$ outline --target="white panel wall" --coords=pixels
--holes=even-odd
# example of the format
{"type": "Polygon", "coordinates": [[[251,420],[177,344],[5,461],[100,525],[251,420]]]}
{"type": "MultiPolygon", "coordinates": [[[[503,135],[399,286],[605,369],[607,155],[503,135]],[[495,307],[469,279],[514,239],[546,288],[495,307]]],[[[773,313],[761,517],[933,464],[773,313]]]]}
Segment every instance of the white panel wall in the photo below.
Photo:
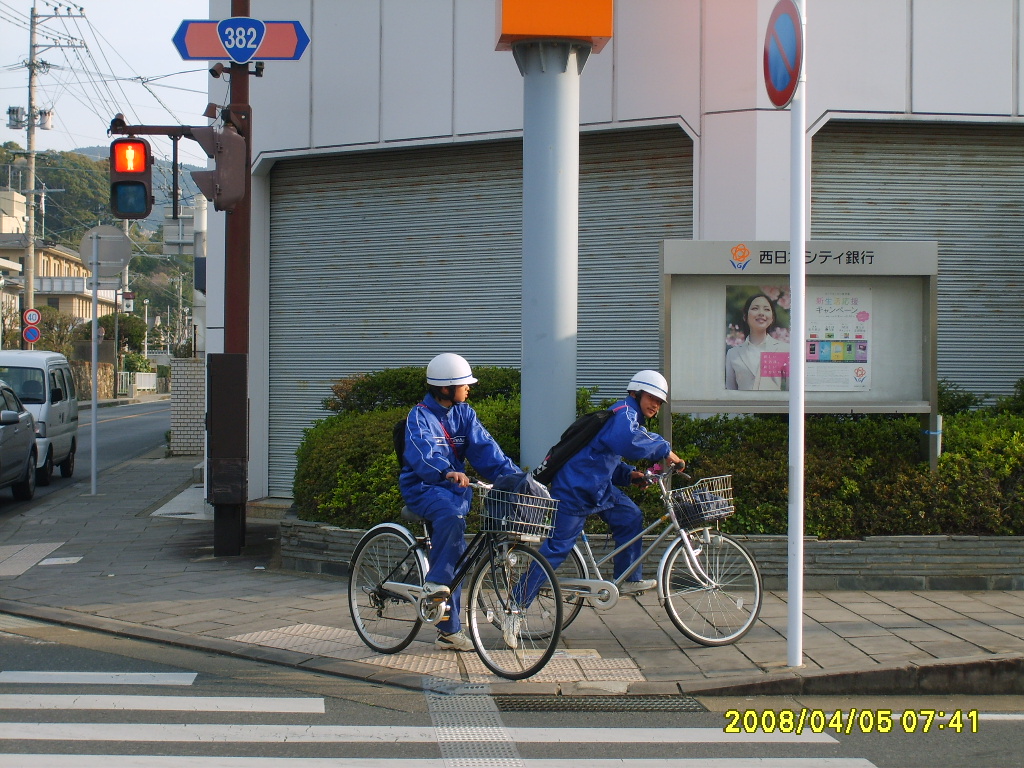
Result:
{"type": "Polygon", "coordinates": [[[615,69],[615,48],[616,42],[613,38],[599,54],[592,53],[589,57],[580,81],[580,121],[582,125],[605,123],[611,122],[613,118],[613,102],[612,98],[615,69]]]}
{"type": "Polygon", "coordinates": [[[381,14],[379,0],[346,0],[340,3],[316,2],[313,6],[313,38],[306,55],[311,57],[313,110],[310,144],[314,146],[376,142],[380,139],[381,14]]]}
{"type": "Polygon", "coordinates": [[[756,133],[757,123],[756,113],[748,111],[714,114],[705,116],[699,163],[700,216],[693,238],[710,240],[759,237],[755,220],[757,205],[756,197],[757,151],[756,133]]]}
{"type": "Polygon", "coordinates": [[[615,7],[614,49],[616,78],[615,83],[615,119],[623,121],[648,119],[652,117],[681,116],[694,131],[700,124],[700,57],[701,53],[700,0],[617,0],[615,7]]]}
{"type": "Polygon", "coordinates": [[[381,61],[382,139],[387,141],[418,137],[448,136],[453,132],[453,0],[382,0],[382,43],[384,54],[381,61]]]}
{"type": "MultiPolygon", "coordinates": [[[[318,54],[311,42],[301,59],[296,61],[266,61],[263,78],[249,78],[250,103],[254,105],[253,123],[254,127],[254,156],[263,147],[279,147],[308,146],[311,140],[309,129],[312,110],[310,89],[312,65],[318,54]],[[269,100],[264,94],[273,94],[269,100]],[[257,104],[262,108],[255,110],[257,104]]],[[[312,26],[312,9],[310,0],[288,2],[287,13],[282,13],[281,3],[273,0],[251,0],[250,11],[252,17],[265,20],[298,20],[308,33],[312,26]]],[[[320,51],[322,59],[325,51],[320,51]]]]}
{"type": "Polygon", "coordinates": [[[913,44],[912,107],[915,112],[963,114],[1009,114],[1013,108],[1014,18],[1015,0],[928,0],[924,2],[918,0],[913,8],[913,44]]]}
{"type": "Polygon", "coordinates": [[[809,3],[807,14],[807,39],[808,117],[811,124],[828,110],[841,105],[843,109],[867,112],[902,112],[908,109],[907,76],[909,69],[908,30],[908,3],[890,0],[834,0],[827,5],[817,2],[809,3]]]}
{"type": "Polygon", "coordinates": [[[477,0],[456,0],[454,65],[455,69],[455,133],[460,135],[521,130],[523,122],[523,79],[511,51],[495,51],[496,7],[494,3],[477,0]]]}
{"type": "Polygon", "coordinates": [[[761,69],[764,32],[773,3],[762,0],[704,0],[703,17],[703,55],[704,67],[703,84],[704,100],[703,109],[705,113],[753,109],[758,105],[771,108],[764,91],[761,69]],[[759,19],[758,6],[765,6],[764,19],[759,19]]]}

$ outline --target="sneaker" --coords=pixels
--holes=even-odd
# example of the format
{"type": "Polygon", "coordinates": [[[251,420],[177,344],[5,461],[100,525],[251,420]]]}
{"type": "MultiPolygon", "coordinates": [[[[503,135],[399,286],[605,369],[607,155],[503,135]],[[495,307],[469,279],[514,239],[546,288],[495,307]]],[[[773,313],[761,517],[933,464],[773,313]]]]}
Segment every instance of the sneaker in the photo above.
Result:
{"type": "Polygon", "coordinates": [[[504,642],[508,648],[513,650],[518,649],[520,633],[520,628],[522,619],[520,613],[509,613],[504,616],[502,628],[504,642]]]}
{"type": "Polygon", "coordinates": [[[473,644],[464,631],[460,630],[458,632],[447,634],[439,631],[435,645],[436,648],[463,652],[475,650],[473,644]]]}
{"type": "Polygon", "coordinates": [[[656,587],[658,582],[654,579],[645,579],[636,581],[624,581],[619,587],[619,595],[629,595],[643,593],[656,587]]]}
{"type": "Polygon", "coordinates": [[[422,599],[445,599],[449,597],[451,593],[450,587],[446,585],[427,581],[423,585],[422,599]]]}

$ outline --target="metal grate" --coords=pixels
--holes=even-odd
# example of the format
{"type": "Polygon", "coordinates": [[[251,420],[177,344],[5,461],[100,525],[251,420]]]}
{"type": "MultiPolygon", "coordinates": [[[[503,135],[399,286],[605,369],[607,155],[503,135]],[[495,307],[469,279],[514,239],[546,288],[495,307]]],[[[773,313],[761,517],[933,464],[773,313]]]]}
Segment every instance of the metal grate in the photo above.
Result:
{"type": "Polygon", "coordinates": [[[623,696],[612,696],[596,695],[590,696],[528,695],[495,695],[493,698],[499,710],[507,712],[556,711],[563,712],[603,711],[612,712],[708,712],[706,708],[692,697],[675,695],[623,696]]]}

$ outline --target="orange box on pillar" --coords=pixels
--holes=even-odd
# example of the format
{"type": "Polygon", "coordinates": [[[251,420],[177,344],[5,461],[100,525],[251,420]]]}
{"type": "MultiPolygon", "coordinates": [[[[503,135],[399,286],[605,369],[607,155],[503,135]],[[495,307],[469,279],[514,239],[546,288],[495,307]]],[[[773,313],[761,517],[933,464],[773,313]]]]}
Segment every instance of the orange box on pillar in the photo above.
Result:
{"type": "Polygon", "coordinates": [[[525,40],[548,39],[577,40],[588,42],[592,45],[594,53],[600,52],[613,35],[614,0],[497,0],[498,43],[495,50],[511,50],[513,43],[525,40]]]}

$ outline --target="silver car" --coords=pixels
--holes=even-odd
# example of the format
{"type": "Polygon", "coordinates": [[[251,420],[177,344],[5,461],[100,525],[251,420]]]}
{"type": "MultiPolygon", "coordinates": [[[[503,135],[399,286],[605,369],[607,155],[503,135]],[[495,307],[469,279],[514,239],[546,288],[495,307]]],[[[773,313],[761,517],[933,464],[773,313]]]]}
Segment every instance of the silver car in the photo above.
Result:
{"type": "Polygon", "coordinates": [[[34,418],[21,402],[11,387],[5,381],[0,381],[0,488],[10,486],[15,499],[25,501],[33,498],[36,487],[36,443],[34,418]]]}

